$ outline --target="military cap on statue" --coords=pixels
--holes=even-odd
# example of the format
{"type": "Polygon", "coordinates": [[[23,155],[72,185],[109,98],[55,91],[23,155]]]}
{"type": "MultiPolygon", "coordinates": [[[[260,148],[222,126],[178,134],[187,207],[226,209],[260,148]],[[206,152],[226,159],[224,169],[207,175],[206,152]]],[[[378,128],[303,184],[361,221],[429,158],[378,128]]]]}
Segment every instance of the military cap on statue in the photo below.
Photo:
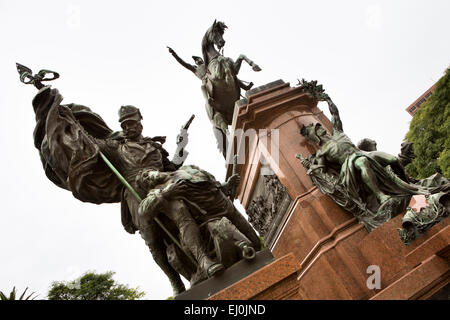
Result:
{"type": "Polygon", "coordinates": [[[138,108],[135,107],[131,105],[125,105],[120,107],[119,112],[119,122],[123,122],[129,120],[141,121],[143,118],[138,108]]]}

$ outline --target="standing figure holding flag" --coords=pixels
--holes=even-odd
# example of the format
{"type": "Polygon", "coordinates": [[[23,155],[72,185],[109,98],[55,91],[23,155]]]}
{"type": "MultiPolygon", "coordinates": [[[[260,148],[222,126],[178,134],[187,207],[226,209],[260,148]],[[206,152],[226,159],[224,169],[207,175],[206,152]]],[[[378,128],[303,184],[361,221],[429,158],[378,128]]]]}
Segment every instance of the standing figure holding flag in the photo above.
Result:
{"type": "MultiPolygon", "coordinates": [[[[211,255],[206,236],[213,238],[219,228],[221,233],[229,234],[242,258],[253,258],[255,249],[259,249],[259,239],[252,227],[238,211],[227,196],[239,180],[235,177],[222,184],[207,172],[195,166],[182,166],[185,158],[183,154],[187,141],[187,129],[192,121],[193,116],[183,128],[177,139],[178,145],[174,159],[168,160],[169,153],[162,147],[166,137],[142,137],[142,116],[139,109],[130,105],[122,106],[119,111],[119,121],[123,131],[113,132],[99,116],[86,106],[75,104],[61,105],[63,99],[57,89],[42,85],[41,81],[57,78],[59,74],[45,69],[33,77],[31,69],[17,64],[22,82],[35,85],[39,90],[32,103],[36,116],[36,125],[34,133],[35,146],[39,151],[47,177],[58,186],[70,191],[79,200],[98,204],[121,202],[122,223],[127,233],[139,232],[149,248],[155,261],[169,278],[175,295],[186,290],[179,274],[191,281],[191,285],[216,274],[229,266],[230,259],[217,259],[228,254],[215,247],[216,255],[211,255]],[[230,221],[234,228],[223,227],[218,221],[230,221]],[[53,73],[53,78],[45,79],[46,73],[53,73]]],[[[212,243],[221,243],[214,238],[212,243]]]]}

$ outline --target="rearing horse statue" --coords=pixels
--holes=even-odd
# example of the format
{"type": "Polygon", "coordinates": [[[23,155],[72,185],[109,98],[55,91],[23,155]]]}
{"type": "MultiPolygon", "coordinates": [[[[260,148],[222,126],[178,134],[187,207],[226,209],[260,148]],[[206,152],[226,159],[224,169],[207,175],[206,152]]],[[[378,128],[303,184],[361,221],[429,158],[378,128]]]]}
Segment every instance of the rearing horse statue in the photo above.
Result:
{"type": "Polygon", "coordinates": [[[243,59],[252,67],[254,71],[262,71],[259,66],[242,54],[238,58],[235,62],[230,58],[224,57],[220,50],[224,47],[225,43],[223,36],[224,32],[227,27],[223,22],[218,22],[215,20],[211,27],[207,30],[202,40],[202,52],[206,69],[206,73],[203,78],[202,90],[206,99],[206,107],[207,113],[213,125],[214,131],[219,147],[226,159],[226,152],[228,125],[231,125],[234,110],[235,102],[240,99],[240,88],[248,90],[253,86],[253,82],[245,85],[237,78],[243,59]]]}

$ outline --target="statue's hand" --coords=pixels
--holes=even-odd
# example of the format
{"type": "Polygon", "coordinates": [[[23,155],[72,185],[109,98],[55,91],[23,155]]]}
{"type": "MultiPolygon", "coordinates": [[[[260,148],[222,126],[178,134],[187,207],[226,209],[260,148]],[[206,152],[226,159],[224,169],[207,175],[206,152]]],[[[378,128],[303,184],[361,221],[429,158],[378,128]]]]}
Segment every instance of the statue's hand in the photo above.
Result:
{"type": "Polygon", "coordinates": [[[262,70],[259,66],[255,64],[252,69],[257,72],[261,71],[262,70]]]}
{"type": "Polygon", "coordinates": [[[234,174],[226,181],[228,182],[223,183],[221,187],[223,193],[227,195],[227,196],[231,196],[231,193],[233,193],[236,187],[239,185],[240,181],[240,177],[238,174],[234,174]]]}
{"type": "Polygon", "coordinates": [[[230,188],[236,187],[238,186],[240,182],[240,178],[239,174],[234,174],[227,180],[227,184],[231,187],[230,188]]]}
{"type": "Polygon", "coordinates": [[[139,205],[138,210],[138,214],[140,217],[144,217],[147,219],[145,220],[150,220],[154,218],[163,204],[164,204],[164,200],[160,189],[152,189],[148,194],[141,202],[139,205]]]}
{"type": "Polygon", "coordinates": [[[311,167],[311,161],[310,163],[309,159],[305,158],[300,154],[296,154],[296,158],[300,160],[303,166],[308,169],[311,167]]]}
{"type": "Polygon", "coordinates": [[[316,164],[312,165],[311,165],[307,172],[308,175],[314,172],[317,174],[323,174],[325,171],[325,165],[321,165],[316,164]]]}
{"type": "Polygon", "coordinates": [[[322,92],[318,94],[317,98],[322,101],[328,102],[331,101],[331,100],[328,94],[324,92],[322,92]]]}
{"type": "Polygon", "coordinates": [[[169,51],[169,54],[170,52],[173,56],[175,53],[175,52],[171,47],[167,46],[167,47],[169,51]]]}
{"type": "Polygon", "coordinates": [[[179,135],[177,135],[176,142],[177,146],[173,159],[171,160],[174,164],[178,165],[182,165],[186,159],[189,153],[185,150],[185,148],[188,143],[188,134],[187,130],[182,128],[182,129],[179,135]]]}
{"type": "Polygon", "coordinates": [[[178,134],[176,139],[176,143],[178,147],[185,147],[187,145],[188,141],[188,134],[187,130],[181,130],[180,134],[178,134]]]}

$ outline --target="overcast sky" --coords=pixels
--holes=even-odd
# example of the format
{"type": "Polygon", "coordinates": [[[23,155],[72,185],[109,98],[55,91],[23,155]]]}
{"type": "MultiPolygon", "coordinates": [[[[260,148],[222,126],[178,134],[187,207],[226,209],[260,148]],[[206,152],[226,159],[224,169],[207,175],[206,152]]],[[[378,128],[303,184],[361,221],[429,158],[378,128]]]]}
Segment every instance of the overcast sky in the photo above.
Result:
{"type": "Polygon", "coordinates": [[[215,18],[227,24],[225,55],[235,59],[243,52],[263,69],[257,74],[244,62],[239,77],[258,86],[279,79],[295,85],[298,79],[319,80],[339,108],[345,131],[355,143],[366,136],[376,140],[379,149],[397,155],[412,117],[404,110],[442,76],[450,61],[450,4],[448,0],[434,1],[137,1],[34,1],[0,0],[1,57],[0,62],[0,141],[1,145],[0,172],[2,207],[0,217],[0,290],[9,292],[15,285],[20,291],[28,287],[44,299],[51,281],[71,280],[88,270],[116,272],[115,280],[145,290],[147,299],[165,299],[173,294],[164,274],[159,270],[140,236],[127,234],[120,223],[120,204],[98,205],[82,203],[74,198],[70,192],[58,188],[46,178],[32,136],[35,123],[31,102],[37,90],[19,82],[14,62],[25,64],[35,71],[50,69],[60,73],[61,78],[51,84],[64,95],[64,103],[86,104],[102,116],[112,129],[119,130],[117,111],[121,105],[130,104],[140,107],[143,115],[144,136],[167,135],[166,149],[172,154],[180,127],[194,112],[196,117],[190,129],[189,156],[185,164],[196,164],[214,174],[218,180],[224,180],[225,168],[221,154],[217,151],[200,89],[200,80],[177,63],[165,48],[169,45],[190,64],[192,55],[201,55],[201,39],[215,18]]]}

